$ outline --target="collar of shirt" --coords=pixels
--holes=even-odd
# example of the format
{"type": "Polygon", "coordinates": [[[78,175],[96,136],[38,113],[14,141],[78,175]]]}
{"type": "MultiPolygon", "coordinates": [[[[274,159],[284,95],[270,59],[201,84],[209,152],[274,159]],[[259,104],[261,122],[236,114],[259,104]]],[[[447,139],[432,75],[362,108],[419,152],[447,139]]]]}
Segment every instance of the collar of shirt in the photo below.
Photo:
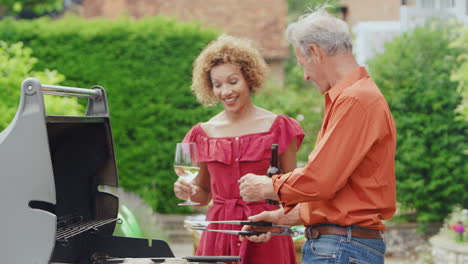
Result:
{"type": "Polygon", "coordinates": [[[325,93],[330,101],[333,102],[341,93],[345,88],[350,86],[359,80],[364,78],[369,77],[367,70],[363,67],[358,67],[352,71],[341,80],[335,85],[332,87],[325,93]]]}

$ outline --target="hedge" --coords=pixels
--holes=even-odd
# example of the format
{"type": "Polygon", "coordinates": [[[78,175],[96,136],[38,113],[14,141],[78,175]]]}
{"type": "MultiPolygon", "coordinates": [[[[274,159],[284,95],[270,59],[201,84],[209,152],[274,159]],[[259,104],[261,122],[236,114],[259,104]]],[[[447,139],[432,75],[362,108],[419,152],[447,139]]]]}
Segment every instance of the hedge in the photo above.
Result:
{"type": "Polygon", "coordinates": [[[434,22],[424,27],[419,27],[396,38],[385,46],[385,52],[369,62],[371,75],[382,90],[388,100],[397,125],[397,151],[396,156],[397,198],[404,209],[416,210],[415,220],[424,223],[443,220],[456,204],[462,204],[466,209],[467,203],[468,178],[467,163],[467,132],[468,124],[456,110],[462,100],[458,89],[459,84],[450,77],[459,65],[456,61],[462,50],[449,44],[457,37],[458,29],[449,25],[434,22]]]}
{"type": "MultiPolygon", "coordinates": [[[[47,69],[40,71],[31,70],[38,60],[31,56],[32,52],[31,48],[26,48],[21,42],[8,45],[7,43],[0,41],[0,132],[10,124],[18,109],[20,97],[20,86],[24,78],[33,77],[39,80],[43,83],[52,84],[56,84],[64,80],[64,76],[56,71],[47,69]]],[[[76,115],[83,112],[84,107],[77,102],[77,98],[50,96],[45,96],[46,113],[52,115],[76,115]]]]}
{"type": "Polygon", "coordinates": [[[0,39],[10,43],[21,41],[33,50],[33,55],[39,59],[35,67],[36,71],[46,68],[55,69],[67,77],[62,85],[78,87],[90,87],[98,83],[106,89],[111,118],[120,184],[126,190],[135,192],[148,202],[159,213],[174,213],[187,212],[190,208],[176,206],[178,199],[174,196],[172,184],[177,179],[173,169],[173,156],[176,142],[180,141],[191,126],[212,116],[217,109],[200,107],[190,90],[192,62],[205,45],[217,36],[216,32],[210,29],[203,29],[197,24],[188,24],[161,17],[148,18],[136,21],[124,18],[112,21],[99,19],[86,21],[75,17],[68,17],[55,21],[45,18],[29,21],[16,21],[8,19],[0,21],[0,39]]]}

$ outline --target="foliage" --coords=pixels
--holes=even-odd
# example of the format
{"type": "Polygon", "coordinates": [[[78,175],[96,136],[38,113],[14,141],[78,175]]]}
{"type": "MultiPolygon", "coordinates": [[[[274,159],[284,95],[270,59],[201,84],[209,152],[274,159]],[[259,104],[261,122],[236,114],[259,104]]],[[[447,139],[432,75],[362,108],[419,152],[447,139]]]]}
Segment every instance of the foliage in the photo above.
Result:
{"type": "Polygon", "coordinates": [[[21,40],[34,51],[34,55],[39,59],[35,69],[50,67],[58,70],[67,76],[64,85],[76,87],[90,87],[96,84],[102,85],[106,90],[112,123],[114,143],[121,186],[138,194],[159,213],[175,213],[188,212],[191,208],[175,206],[179,201],[173,193],[172,185],[177,177],[173,170],[173,158],[176,142],[181,141],[187,131],[198,122],[206,120],[214,114],[215,109],[202,107],[196,100],[190,89],[192,62],[205,45],[217,36],[213,31],[202,30],[199,25],[181,23],[161,17],[155,17],[135,21],[128,19],[112,20],[84,20],[74,17],[68,17],[55,21],[45,18],[31,21],[6,19],[0,22],[0,38],[13,42],[21,40]]]}
{"type": "Polygon", "coordinates": [[[304,84],[302,70],[298,65],[288,75],[288,80],[286,80],[286,88],[281,88],[276,85],[269,83],[257,93],[253,99],[254,103],[259,106],[275,113],[281,113],[296,119],[301,125],[304,130],[306,135],[297,155],[297,161],[303,162],[308,160],[308,156],[314,147],[316,137],[321,126],[323,97],[313,86],[310,82],[304,84]]]}
{"type": "MultiPolygon", "coordinates": [[[[463,209],[460,205],[456,205],[452,211],[444,220],[444,224],[440,231],[439,235],[459,243],[466,243],[468,246],[468,233],[466,230],[463,232],[458,232],[454,230],[456,225],[462,225],[466,228],[468,228],[468,209],[463,209]]],[[[462,230],[457,230],[460,231],[462,230]]]]}
{"type": "Polygon", "coordinates": [[[120,230],[124,237],[134,237],[143,238],[143,234],[142,233],[139,225],[134,214],[132,212],[128,207],[124,205],[120,205],[119,209],[118,218],[122,220],[122,222],[120,226],[120,230]]]}
{"type": "MultiPolygon", "coordinates": [[[[337,8],[339,5],[339,1],[337,0],[288,0],[288,5],[289,13],[302,13],[306,12],[309,8],[313,9],[315,8],[324,5],[326,5],[337,8]]],[[[335,9],[334,10],[331,11],[335,11],[335,9]]]]}
{"type": "Polygon", "coordinates": [[[468,27],[464,27],[462,33],[459,38],[458,38],[453,42],[453,46],[461,49],[462,51],[459,57],[458,56],[458,61],[460,65],[459,69],[455,71],[453,75],[453,79],[460,82],[459,88],[461,93],[463,97],[463,102],[460,106],[458,110],[460,110],[466,120],[468,120],[468,27]]]}
{"type": "Polygon", "coordinates": [[[339,5],[339,0],[288,0],[288,21],[294,21],[300,16],[320,6],[326,5],[329,6],[328,11],[334,14],[338,14],[340,12],[339,5]]]}
{"type": "Polygon", "coordinates": [[[423,27],[417,28],[398,37],[386,44],[384,53],[378,55],[369,62],[371,75],[382,90],[388,101],[397,125],[397,151],[396,155],[397,199],[402,205],[402,209],[415,209],[417,221],[424,223],[435,221],[442,221],[457,202],[467,206],[468,173],[467,168],[466,141],[467,123],[455,109],[459,106],[461,99],[457,82],[450,79],[451,72],[457,68],[456,58],[460,55],[460,49],[449,45],[456,36],[458,28],[438,22],[433,22],[423,27]]]}
{"type": "Polygon", "coordinates": [[[299,225],[297,226],[293,226],[292,225],[291,230],[298,232],[300,234],[297,236],[293,237],[293,242],[299,241],[300,240],[304,240],[306,239],[305,232],[305,227],[303,225],[299,225]]]}
{"type": "MultiPolygon", "coordinates": [[[[304,80],[303,69],[298,63],[294,55],[294,49],[290,45],[290,57],[286,62],[285,71],[286,81],[285,79],[286,88],[282,89],[272,84],[268,84],[266,89],[262,89],[255,99],[255,102],[260,106],[277,113],[283,113],[296,119],[300,123],[304,130],[306,135],[297,156],[299,163],[304,162],[308,160],[308,156],[314,147],[317,135],[320,129],[323,112],[323,105],[324,101],[323,97],[315,88],[313,83],[304,80]]],[[[288,0],[288,21],[292,22],[297,20],[298,17],[320,6],[329,5],[328,11],[334,14],[339,14],[339,4],[338,0],[288,0]]]]}
{"type": "Polygon", "coordinates": [[[118,236],[142,238],[153,239],[158,239],[168,241],[168,235],[164,232],[158,217],[154,212],[149,204],[133,193],[129,192],[125,192],[122,188],[115,188],[108,186],[100,186],[98,190],[105,192],[111,193],[119,198],[119,208],[118,217],[121,221],[121,223],[116,225],[114,232],[114,235],[118,236]]]}
{"type": "MultiPolygon", "coordinates": [[[[25,78],[32,77],[36,78],[40,81],[47,84],[56,84],[64,80],[64,76],[56,71],[52,71],[47,69],[39,71],[32,71],[34,65],[38,63],[37,59],[31,55],[33,51],[29,48],[25,48],[21,42],[9,45],[1,40],[0,43],[0,74],[0,131],[2,131],[12,120],[17,110],[20,96],[20,85],[25,78]]],[[[83,113],[83,106],[79,105],[76,98],[64,98],[53,96],[45,96],[46,113],[56,115],[76,115],[83,113]]]]}
{"type": "Polygon", "coordinates": [[[63,10],[64,0],[0,0],[0,8],[2,8],[6,14],[10,15],[14,15],[23,18],[32,18],[44,15],[49,13],[63,10]]]}

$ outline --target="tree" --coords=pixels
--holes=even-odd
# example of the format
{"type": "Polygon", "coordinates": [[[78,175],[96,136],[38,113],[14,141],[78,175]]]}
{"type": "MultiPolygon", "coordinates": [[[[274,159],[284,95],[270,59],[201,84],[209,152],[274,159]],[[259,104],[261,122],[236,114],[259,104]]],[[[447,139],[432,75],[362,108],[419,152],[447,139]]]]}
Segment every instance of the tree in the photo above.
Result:
{"type": "MultiPolygon", "coordinates": [[[[468,28],[464,27],[461,35],[453,43],[454,47],[461,48],[461,53],[457,60],[460,66],[454,73],[452,76],[452,78],[460,83],[459,90],[463,98],[462,103],[457,110],[462,114],[464,119],[468,121],[468,28]]],[[[464,208],[468,208],[468,192],[465,192],[465,196],[462,204],[464,208]]],[[[465,167],[465,172],[468,172],[468,162],[466,162],[465,167]]],[[[465,154],[468,154],[468,149],[465,149],[465,154]]],[[[468,181],[466,178],[464,182],[468,181]]],[[[466,132],[465,137],[466,139],[466,132]]]]}
{"type": "Polygon", "coordinates": [[[460,49],[449,44],[457,37],[458,28],[439,22],[433,22],[405,33],[385,45],[385,52],[377,56],[369,62],[370,73],[387,98],[397,125],[397,149],[396,158],[397,198],[404,209],[414,209],[416,220],[420,222],[442,221],[455,204],[464,203],[468,187],[467,158],[466,151],[467,147],[466,136],[468,125],[456,110],[461,102],[461,96],[458,89],[459,83],[451,79],[451,74],[458,66],[456,59],[461,53],[460,49]]]}
{"type": "Polygon", "coordinates": [[[463,115],[466,120],[468,120],[468,27],[464,27],[462,33],[459,38],[454,41],[453,44],[456,47],[462,49],[461,55],[457,58],[460,65],[459,69],[452,75],[453,79],[460,82],[459,88],[462,94],[463,98],[463,102],[460,108],[459,108],[463,115]]]}
{"type": "Polygon", "coordinates": [[[338,14],[340,12],[340,8],[338,0],[288,0],[288,21],[292,21],[296,20],[299,16],[322,5],[327,5],[331,7],[327,9],[329,10],[328,11],[334,14],[338,14]]]}
{"type": "MultiPolygon", "coordinates": [[[[262,89],[254,99],[256,104],[277,113],[283,113],[297,119],[307,134],[299,151],[297,158],[301,162],[307,161],[307,157],[315,144],[316,138],[321,126],[321,121],[323,114],[323,106],[324,102],[323,98],[318,92],[311,81],[304,81],[303,69],[298,63],[294,54],[294,49],[290,45],[290,56],[286,62],[285,69],[285,78],[286,89],[281,89],[273,84],[267,84],[266,89],[262,89]],[[279,97],[276,95],[280,93],[284,95],[279,97]]],[[[338,0],[288,0],[288,21],[292,22],[297,20],[299,16],[311,11],[320,6],[328,5],[327,11],[335,15],[339,13],[339,5],[338,0]]]]}
{"type": "Polygon", "coordinates": [[[4,14],[9,15],[13,15],[22,18],[29,19],[34,18],[45,15],[50,13],[62,11],[64,4],[64,0],[0,0],[0,10],[2,10],[4,14]]]}
{"type": "Polygon", "coordinates": [[[119,185],[127,191],[132,191],[148,202],[159,213],[188,213],[191,208],[175,206],[180,201],[174,196],[172,186],[177,177],[173,169],[175,144],[181,141],[191,126],[214,115],[217,109],[203,107],[196,100],[190,89],[192,62],[204,47],[218,35],[214,31],[201,28],[199,24],[182,23],[175,20],[158,16],[137,20],[126,18],[111,21],[105,20],[84,20],[77,17],[68,17],[56,20],[43,18],[30,21],[6,19],[0,21],[0,38],[13,43],[22,40],[25,46],[30,47],[38,61],[33,69],[53,68],[68,78],[61,83],[66,86],[79,87],[89,87],[96,84],[103,86],[106,90],[112,125],[112,133],[118,168],[119,185]]]}
{"type": "MultiPolygon", "coordinates": [[[[34,77],[47,84],[56,84],[64,80],[64,76],[55,71],[46,69],[43,71],[32,71],[32,69],[37,62],[37,59],[31,56],[32,50],[24,47],[21,42],[10,45],[2,41],[0,41],[0,75],[0,132],[11,122],[18,108],[20,92],[20,85],[25,78],[34,77]]],[[[61,98],[54,96],[46,96],[45,101],[47,113],[56,114],[82,115],[84,110],[82,106],[78,104],[76,98],[61,98]]]]}

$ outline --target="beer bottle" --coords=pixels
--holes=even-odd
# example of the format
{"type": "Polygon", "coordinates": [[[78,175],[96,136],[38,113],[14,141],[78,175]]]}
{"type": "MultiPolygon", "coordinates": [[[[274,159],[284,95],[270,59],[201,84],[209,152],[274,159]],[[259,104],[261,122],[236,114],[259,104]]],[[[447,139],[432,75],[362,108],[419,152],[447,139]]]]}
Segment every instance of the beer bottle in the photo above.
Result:
{"type": "MultiPolygon", "coordinates": [[[[282,171],[280,168],[280,164],[278,150],[278,144],[272,144],[271,151],[271,156],[270,165],[267,171],[267,176],[271,178],[273,175],[282,173],[282,171]]],[[[268,199],[266,200],[267,204],[275,205],[279,205],[280,204],[279,201],[277,201],[268,199]]]]}

